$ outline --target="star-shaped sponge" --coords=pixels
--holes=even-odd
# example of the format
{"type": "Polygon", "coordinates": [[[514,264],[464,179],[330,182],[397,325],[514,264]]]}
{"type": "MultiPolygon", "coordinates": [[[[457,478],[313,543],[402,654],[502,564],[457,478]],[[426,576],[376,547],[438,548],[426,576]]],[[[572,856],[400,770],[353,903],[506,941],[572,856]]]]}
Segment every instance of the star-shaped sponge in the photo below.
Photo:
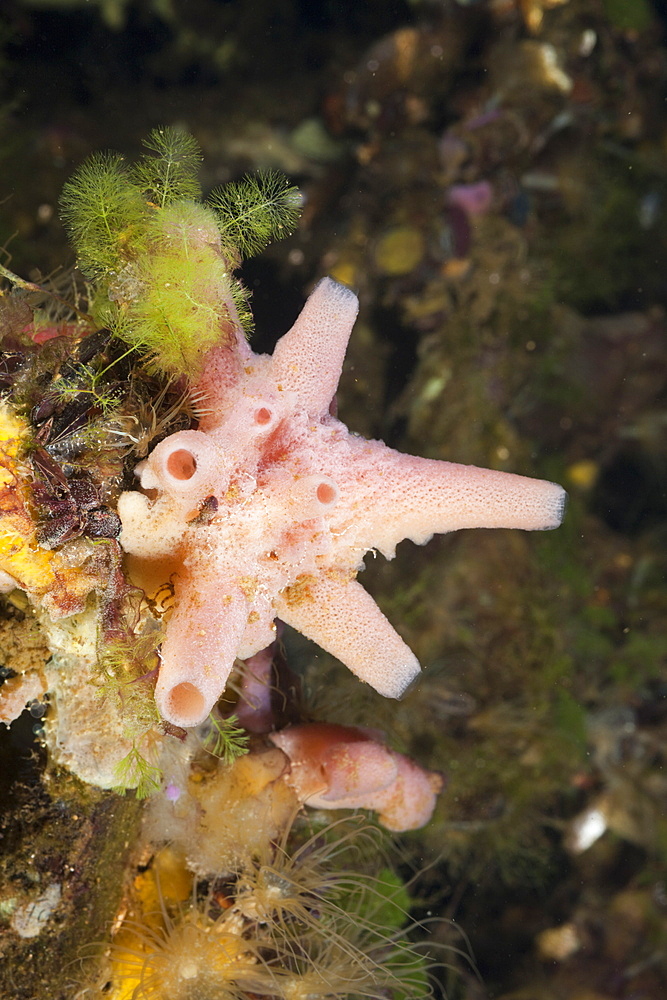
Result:
{"type": "Polygon", "coordinates": [[[247,658],[272,642],[277,616],[329,651],[383,695],[398,698],[420,671],[418,661],[356,578],[366,552],[373,549],[392,559],[396,544],[405,537],[424,544],[433,534],[474,527],[549,529],[561,524],[565,499],[563,488],[553,483],[500,472],[401,454],[381,443],[355,436],[330,411],[358,307],[353,291],[326,277],[316,286],[292,328],[279,340],[272,356],[254,354],[238,328],[210,352],[194,391],[206,408],[198,430],[180,431],[164,439],[137,470],[144,493],[129,491],[120,496],[121,544],[143,565],[169,565],[174,585],[174,607],[166,627],[156,698],[161,715],[176,726],[194,726],[204,720],[223,691],[236,657],[247,658]]]}

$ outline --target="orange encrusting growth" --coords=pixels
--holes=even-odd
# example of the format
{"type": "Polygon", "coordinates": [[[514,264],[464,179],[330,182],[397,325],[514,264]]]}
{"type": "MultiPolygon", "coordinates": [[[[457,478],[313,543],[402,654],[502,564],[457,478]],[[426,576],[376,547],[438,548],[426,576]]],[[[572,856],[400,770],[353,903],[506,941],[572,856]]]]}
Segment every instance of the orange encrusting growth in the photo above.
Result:
{"type": "Polygon", "coordinates": [[[27,592],[35,604],[44,606],[53,619],[69,616],[83,609],[86,598],[98,581],[98,577],[92,568],[74,564],[60,552],[40,547],[37,540],[35,520],[30,508],[25,470],[21,464],[27,430],[26,424],[6,407],[0,405],[0,589],[9,590],[13,585],[27,592]]]}

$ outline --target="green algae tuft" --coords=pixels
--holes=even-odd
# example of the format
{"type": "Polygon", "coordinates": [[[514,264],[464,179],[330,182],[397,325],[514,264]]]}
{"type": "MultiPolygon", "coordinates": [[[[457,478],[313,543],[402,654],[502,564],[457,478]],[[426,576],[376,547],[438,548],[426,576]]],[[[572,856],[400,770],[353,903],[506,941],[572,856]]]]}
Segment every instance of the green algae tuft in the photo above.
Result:
{"type": "Polygon", "coordinates": [[[153,370],[173,375],[196,375],[209,348],[224,339],[225,332],[241,324],[246,330],[251,324],[246,291],[233,273],[244,257],[260,252],[270,241],[293,233],[299,213],[298,191],[274,171],[245,178],[215,190],[204,204],[196,174],[202,155],[194,138],[174,128],[154,129],[144,143],[147,153],[133,166],[117,153],[100,153],[89,158],[65,185],[61,198],[61,213],[77,255],[79,267],[92,284],[90,309],[95,323],[138,351],[148,354],[153,370]]]}

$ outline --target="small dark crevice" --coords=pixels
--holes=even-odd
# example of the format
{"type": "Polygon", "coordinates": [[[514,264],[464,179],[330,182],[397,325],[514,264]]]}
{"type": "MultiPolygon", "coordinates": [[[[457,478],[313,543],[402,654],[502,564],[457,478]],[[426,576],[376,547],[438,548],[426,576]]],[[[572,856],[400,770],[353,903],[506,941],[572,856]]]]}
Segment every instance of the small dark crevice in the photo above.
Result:
{"type": "Polygon", "coordinates": [[[616,453],[606,466],[602,469],[592,496],[591,505],[593,512],[611,528],[623,534],[634,537],[653,529],[667,521],[667,462],[658,464],[653,457],[638,449],[625,449],[616,453]]]}
{"type": "MultiPolygon", "coordinates": [[[[392,413],[396,401],[404,391],[412,376],[417,363],[417,353],[418,337],[413,329],[402,324],[400,320],[398,309],[379,306],[372,312],[371,321],[373,328],[379,332],[383,340],[390,346],[386,363],[385,378],[384,413],[392,413]]],[[[392,446],[397,446],[405,429],[405,420],[394,416],[389,426],[383,428],[383,436],[386,443],[392,446]]]]}
{"type": "Polygon", "coordinates": [[[244,262],[238,274],[243,284],[251,293],[250,304],[254,319],[252,338],[252,348],[257,353],[271,353],[277,341],[293,324],[305,302],[302,276],[295,274],[293,281],[284,281],[284,271],[275,260],[264,257],[258,257],[244,262]]]}

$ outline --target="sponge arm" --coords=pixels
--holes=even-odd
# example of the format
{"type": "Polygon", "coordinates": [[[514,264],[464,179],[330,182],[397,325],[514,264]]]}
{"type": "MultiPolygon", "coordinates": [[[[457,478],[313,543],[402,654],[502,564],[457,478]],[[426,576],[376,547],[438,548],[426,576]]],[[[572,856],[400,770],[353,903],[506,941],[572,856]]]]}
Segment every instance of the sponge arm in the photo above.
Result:
{"type": "Polygon", "coordinates": [[[309,579],[300,586],[289,588],[280,595],[275,605],[280,618],[316,642],[343,662],[350,670],[385,697],[400,698],[408,686],[420,672],[420,666],[414,654],[396,632],[372,598],[359,583],[345,575],[333,571],[309,579]]]}
{"type": "Polygon", "coordinates": [[[197,575],[182,578],[176,583],[174,608],[161,654],[162,660],[155,692],[157,707],[163,718],[177,727],[197,726],[206,719],[222,692],[234,664],[237,650],[247,623],[247,599],[238,588],[225,586],[225,582],[216,578],[214,569],[197,566],[197,575]]]}
{"type": "Polygon", "coordinates": [[[311,293],[293,326],[278,342],[273,353],[271,365],[271,379],[280,392],[295,392],[300,406],[309,414],[316,416],[327,412],[336,391],[350,334],[357,315],[359,303],[356,295],[348,288],[330,278],[323,278],[311,293]]]}
{"type": "Polygon", "coordinates": [[[369,543],[389,558],[393,557],[396,544],[406,537],[422,545],[434,534],[465,528],[516,528],[526,530],[542,530],[556,528],[561,523],[567,495],[561,486],[551,482],[498,471],[401,454],[377,441],[359,443],[344,482],[337,482],[341,495],[345,495],[354,511],[351,525],[346,526],[347,541],[360,551],[367,551],[369,543]],[[348,475],[354,467],[358,474],[348,475]]]}

